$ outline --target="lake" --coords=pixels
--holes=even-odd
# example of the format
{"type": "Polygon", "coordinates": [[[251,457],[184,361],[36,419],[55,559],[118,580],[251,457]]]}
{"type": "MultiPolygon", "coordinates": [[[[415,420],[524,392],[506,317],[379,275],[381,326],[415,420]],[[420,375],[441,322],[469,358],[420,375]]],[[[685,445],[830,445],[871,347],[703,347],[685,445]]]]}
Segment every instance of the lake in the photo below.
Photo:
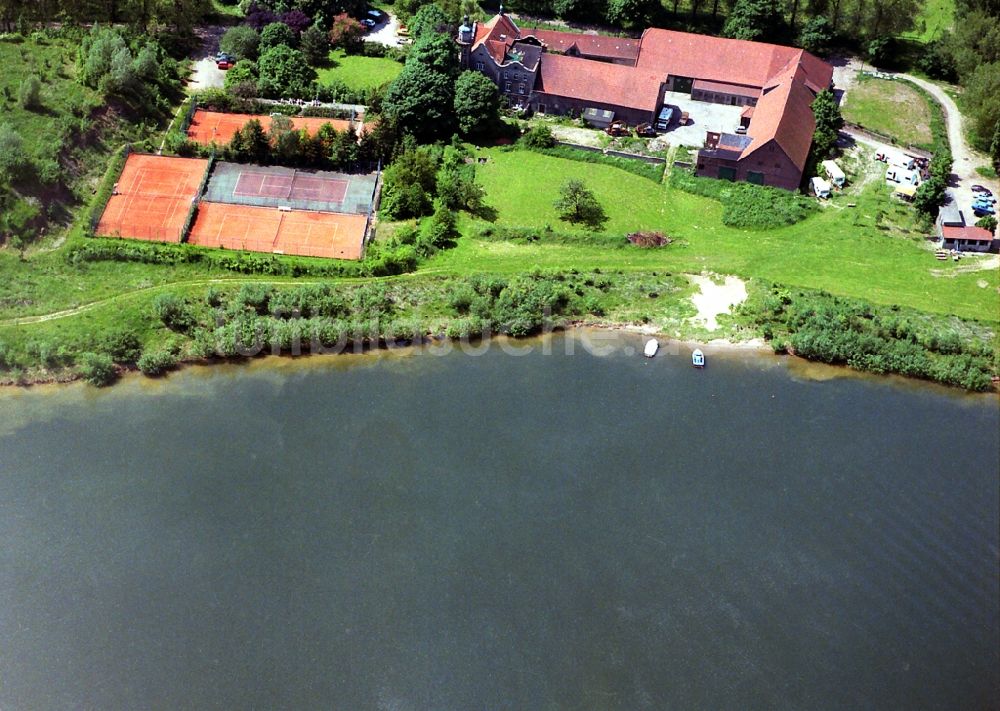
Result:
{"type": "Polygon", "coordinates": [[[104,391],[80,385],[0,392],[0,698],[1,709],[983,709],[1000,707],[999,416],[996,396],[973,396],[921,383],[857,375],[752,353],[712,353],[705,371],[693,370],[684,346],[646,361],[637,335],[578,332],[519,344],[499,341],[475,354],[431,348],[188,369],[156,382],[136,377],[104,391]]]}

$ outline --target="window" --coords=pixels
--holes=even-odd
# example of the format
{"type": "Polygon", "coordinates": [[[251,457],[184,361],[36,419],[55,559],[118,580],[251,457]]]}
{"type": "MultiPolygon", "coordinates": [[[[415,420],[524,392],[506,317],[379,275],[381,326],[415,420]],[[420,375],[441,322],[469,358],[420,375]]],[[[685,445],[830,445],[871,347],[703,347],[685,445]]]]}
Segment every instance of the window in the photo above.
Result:
{"type": "Polygon", "coordinates": [[[475,66],[478,71],[482,71],[484,69],[484,65],[482,61],[477,61],[475,66]]]}
{"type": "Polygon", "coordinates": [[[508,79],[508,72],[506,71],[504,71],[502,75],[503,79],[506,80],[508,79]]]}
{"type": "Polygon", "coordinates": [[[525,86],[527,86],[523,83],[522,82],[519,86],[518,93],[523,95],[524,93],[525,95],[525,86]]]}
{"type": "Polygon", "coordinates": [[[510,92],[511,90],[511,84],[509,81],[505,83],[505,92],[510,92]]]}
{"type": "Polygon", "coordinates": [[[537,108],[538,113],[543,114],[547,113],[546,112],[546,105],[544,104],[538,104],[538,110],[537,108]]]}
{"type": "Polygon", "coordinates": [[[749,171],[747,175],[747,182],[762,185],[764,184],[764,174],[761,172],[749,171]]]}

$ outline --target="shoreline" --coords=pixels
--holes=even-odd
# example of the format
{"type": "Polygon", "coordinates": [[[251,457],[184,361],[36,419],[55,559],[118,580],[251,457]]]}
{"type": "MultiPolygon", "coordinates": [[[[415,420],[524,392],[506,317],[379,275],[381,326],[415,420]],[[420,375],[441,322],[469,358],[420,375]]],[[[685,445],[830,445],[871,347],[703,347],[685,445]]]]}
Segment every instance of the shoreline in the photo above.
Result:
{"type": "MultiPolygon", "coordinates": [[[[450,347],[471,346],[478,350],[484,342],[502,341],[520,348],[541,344],[554,334],[580,335],[588,332],[662,339],[660,357],[676,355],[683,349],[689,357],[691,349],[700,348],[710,354],[746,355],[766,357],[776,365],[782,363],[787,365],[791,377],[821,382],[843,377],[889,379],[900,385],[935,387],[956,395],[998,395],[998,386],[980,393],[924,379],[894,374],[877,374],[851,368],[846,365],[834,365],[807,359],[792,353],[776,353],[763,338],[757,337],[740,341],[718,338],[701,341],[673,337],[652,326],[631,323],[589,322],[576,321],[526,338],[514,338],[498,334],[468,339],[452,339],[440,334],[425,334],[421,339],[389,344],[365,342],[358,346],[348,345],[336,352],[322,353],[305,352],[297,354],[289,352],[277,354],[265,351],[253,356],[200,358],[178,361],[176,366],[158,376],[143,375],[135,365],[117,366],[118,378],[107,387],[90,386],[96,390],[109,390],[125,380],[166,381],[173,374],[194,369],[213,369],[218,367],[248,365],[276,370],[296,361],[319,361],[325,356],[377,357],[405,351],[416,353],[417,349],[448,343],[450,347]]],[[[81,383],[83,377],[79,373],[64,371],[44,374],[29,380],[0,380],[0,392],[11,394],[49,387],[56,388],[81,383]]],[[[642,358],[641,344],[637,344],[633,357],[642,358]]]]}
{"type": "MultiPolygon", "coordinates": [[[[336,352],[324,353],[303,352],[298,354],[287,352],[275,354],[266,349],[252,356],[197,358],[178,360],[177,365],[160,375],[148,376],[141,373],[136,365],[115,365],[119,379],[138,375],[152,380],[163,379],[172,373],[191,367],[207,367],[238,364],[268,358],[277,358],[283,360],[346,355],[368,355],[442,343],[480,343],[501,338],[518,343],[542,339],[554,333],[569,333],[590,330],[602,332],[631,334],[658,338],[662,345],[671,344],[676,347],[692,349],[700,348],[709,352],[754,352],[774,355],[773,351],[761,337],[742,341],[734,341],[724,338],[716,338],[706,341],[700,341],[678,338],[659,330],[655,327],[628,323],[572,321],[562,326],[523,338],[516,338],[495,334],[466,339],[452,339],[440,334],[426,333],[421,339],[392,344],[365,342],[359,347],[349,343],[336,352]]],[[[55,371],[40,371],[35,377],[15,379],[0,379],[0,389],[29,389],[34,387],[68,385],[80,382],[83,378],[82,374],[68,370],[55,371]]]]}

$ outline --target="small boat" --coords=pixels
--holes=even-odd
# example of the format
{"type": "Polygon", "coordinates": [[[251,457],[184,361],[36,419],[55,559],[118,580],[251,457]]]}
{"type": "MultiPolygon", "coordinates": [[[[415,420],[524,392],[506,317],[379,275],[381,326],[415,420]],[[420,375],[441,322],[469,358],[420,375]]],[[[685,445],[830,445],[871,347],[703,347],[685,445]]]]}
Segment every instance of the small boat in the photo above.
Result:
{"type": "Polygon", "coordinates": [[[653,338],[646,342],[644,349],[644,353],[645,357],[650,358],[654,357],[658,350],[659,346],[657,339],[653,338]]]}
{"type": "Polygon", "coordinates": [[[700,349],[695,349],[692,354],[692,363],[694,367],[701,368],[705,367],[705,357],[703,353],[700,349]]]}

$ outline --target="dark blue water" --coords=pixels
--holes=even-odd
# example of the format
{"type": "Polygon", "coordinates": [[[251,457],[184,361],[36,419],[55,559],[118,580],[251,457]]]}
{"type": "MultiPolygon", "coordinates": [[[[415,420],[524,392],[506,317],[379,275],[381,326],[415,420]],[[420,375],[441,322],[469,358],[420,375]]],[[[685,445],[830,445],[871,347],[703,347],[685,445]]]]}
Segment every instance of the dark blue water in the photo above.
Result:
{"type": "Polygon", "coordinates": [[[559,338],[552,354],[428,355],[314,359],[293,366],[187,371],[155,384],[136,379],[103,393],[81,387],[0,396],[0,709],[991,709],[1000,707],[998,548],[1000,419],[996,400],[888,380],[844,378],[823,382],[792,377],[781,360],[715,355],[704,373],[690,368],[686,355],[645,360],[624,350],[641,343],[624,338],[608,356],[565,355],[559,338]]]}

